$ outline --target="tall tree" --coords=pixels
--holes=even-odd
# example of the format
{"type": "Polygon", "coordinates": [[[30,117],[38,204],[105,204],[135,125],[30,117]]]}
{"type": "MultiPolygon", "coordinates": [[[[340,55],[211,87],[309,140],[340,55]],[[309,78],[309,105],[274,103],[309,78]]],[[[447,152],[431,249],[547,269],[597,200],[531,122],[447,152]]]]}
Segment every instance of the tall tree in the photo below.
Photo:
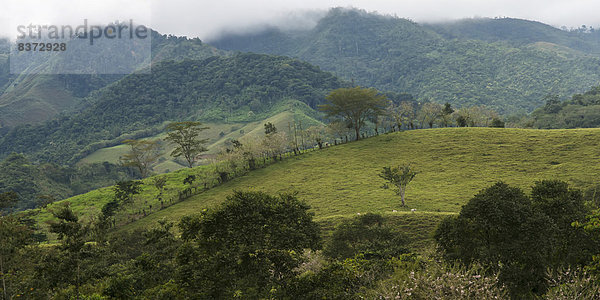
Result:
{"type": "Polygon", "coordinates": [[[405,127],[413,129],[414,127],[413,120],[415,119],[416,115],[415,110],[415,106],[413,102],[405,101],[403,101],[398,108],[399,115],[401,120],[402,120],[402,123],[406,124],[405,127]]]}
{"type": "MultiPolygon", "coordinates": [[[[384,167],[382,172],[378,175],[384,179],[395,188],[396,194],[401,196],[401,202],[403,207],[405,204],[405,193],[408,185],[417,174],[414,170],[409,164],[407,164],[397,167],[384,167]]],[[[388,189],[389,187],[387,183],[382,188],[388,189]]]]}
{"type": "Polygon", "coordinates": [[[50,222],[50,232],[58,234],[58,238],[61,242],[59,248],[62,251],[66,254],[67,260],[62,262],[71,265],[69,277],[73,280],[75,285],[76,299],[79,299],[80,295],[81,277],[81,271],[82,252],[89,237],[90,227],[79,222],[79,218],[75,212],[70,207],[68,203],[53,212],[54,217],[58,219],[50,222]]]}
{"type": "Polygon", "coordinates": [[[207,143],[208,139],[200,139],[200,133],[204,130],[209,129],[209,127],[201,127],[202,123],[198,122],[187,121],[185,122],[176,122],[168,124],[166,128],[167,134],[166,140],[176,145],[176,148],[172,151],[171,156],[176,157],[183,156],[188,163],[189,168],[192,168],[200,153],[207,151],[204,145],[207,143]]]}
{"type": "Polygon", "coordinates": [[[319,106],[320,110],[326,113],[327,117],[340,117],[351,124],[355,131],[356,139],[360,139],[360,130],[364,125],[366,120],[374,115],[378,115],[383,113],[384,109],[388,103],[387,97],[379,93],[376,89],[368,88],[355,87],[353,88],[341,88],[333,91],[325,98],[330,102],[319,106]]]}
{"type": "Polygon", "coordinates": [[[530,199],[525,195],[521,189],[510,187],[504,183],[500,182],[476,194],[467,204],[463,206],[458,216],[447,217],[439,226],[435,234],[435,238],[447,259],[458,260],[466,264],[477,262],[492,271],[500,273],[500,280],[511,292],[514,299],[530,298],[532,292],[539,294],[543,292],[547,283],[544,278],[553,252],[552,248],[556,243],[555,237],[556,227],[552,219],[533,206],[530,199]]]}
{"type": "Polygon", "coordinates": [[[448,127],[449,123],[450,123],[451,117],[455,110],[452,107],[450,103],[446,102],[443,109],[441,113],[441,119],[444,127],[448,127]]]}
{"type": "Polygon", "coordinates": [[[432,128],[434,123],[442,114],[443,109],[440,104],[431,102],[430,102],[423,104],[419,112],[419,118],[421,121],[421,127],[424,128],[424,124],[428,124],[430,129],[431,128],[432,128]]]}
{"type": "Polygon", "coordinates": [[[15,257],[18,250],[24,247],[32,241],[32,230],[27,226],[22,224],[21,220],[13,216],[0,216],[0,275],[2,278],[2,295],[3,299],[12,299],[12,296],[9,296],[8,288],[10,288],[7,284],[7,274],[9,274],[11,269],[15,264],[15,257]]]}
{"type": "Polygon", "coordinates": [[[161,146],[157,141],[128,139],[122,142],[132,148],[120,158],[122,165],[137,168],[143,178],[147,177],[149,174],[151,166],[156,163],[161,154],[160,150],[161,146]]]}

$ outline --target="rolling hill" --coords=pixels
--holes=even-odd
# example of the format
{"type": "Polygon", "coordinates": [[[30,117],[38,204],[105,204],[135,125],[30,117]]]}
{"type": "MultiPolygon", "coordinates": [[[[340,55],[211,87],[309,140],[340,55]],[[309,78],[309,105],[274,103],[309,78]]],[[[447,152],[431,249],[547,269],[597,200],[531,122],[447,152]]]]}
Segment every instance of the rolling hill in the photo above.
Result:
{"type": "MultiPolygon", "coordinates": [[[[139,216],[141,210],[150,211],[149,204],[154,206],[153,213],[119,229],[132,230],[152,226],[161,218],[176,221],[181,217],[219,204],[234,190],[259,190],[274,194],[298,191],[298,197],[310,204],[317,220],[329,228],[342,219],[369,212],[381,213],[398,217],[398,223],[407,222],[413,224],[412,230],[420,230],[420,238],[428,238],[427,233],[443,216],[459,212],[462,206],[480,190],[500,181],[528,190],[536,181],[546,179],[560,179],[568,182],[574,187],[586,189],[596,184],[596,175],[600,170],[598,151],[600,129],[549,130],[471,128],[448,128],[444,129],[415,130],[388,134],[291,157],[218,186],[161,210],[151,178],[145,179],[142,193],[135,198],[135,204],[120,212],[120,221],[139,216]],[[383,181],[377,175],[382,167],[410,162],[418,172],[407,192],[407,207],[400,207],[398,198],[392,191],[381,188],[383,181]],[[414,223],[430,224],[421,229],[414,223]]],[[[101,207],[112,198],[112,189],[106,188],[68,199],[74,209],[87,216],[99,212],[101,207]]],[[[167,179],[167,189],[164,199],[174,198],[183,186],[182,180],[191,174],[201,175],[212,167],[203,166],[193,169],[185,169],[164,175],[167,179]]],[[[36,219],[43,221],[50,218],[48,211],[42,210],[36,219]]]]}
{"type": "Polygon", "coordinates": [[[331,74],[309,64],[291,58],[253,54],[240,54],[230,57],[213,57],[203,60],[167,61],[156,64],[151,74],[132,74],[86,98],[89,104],[87,108],[78,113],[58,118],[36,126],[20,126],[5,134],[0,141],[0,156],[5,156],[12,152],[22,152],[29,155],[34,162],[53,162],[73,164],[99,149],[118,145],[126,138],[152,137],[162,131],[165,121],[197,120],[215,123],[244,123],[264,120],[290,108],[302,111],[309,116],[315,116],[314,108],[323,101],[327,93],[346,84],[331,74]]]}
{"type": "MultiPolygon", "coordinates": [[[[96,75],[58,74],[54,75],[34,74],[9,74],[8,56],[0,52],[0,127],[12,127],[22,124],[38,124],[61,114],[70,114],[79,111],[89,105],[90,99],[86,98],[91,92],[96,91],[122,78],[124,75],[96,75]]],[[[226,53],[208,45],[197,39],[188,39],[184,37],[167,36],[152,31],[152,64],[165,60],[180,61],[187,59],[202,59],[218,55],[226,55],[226,53]]],[[[117,65],[131,59],[126,54],[116,55],[111,63],[117,65]]],[[[110,53],[128,53],[128,51],[116,50],[110,53]]],[[[47,61],[45,65],[57,64],[57,62],[47,61]]]]}
{"type": "Polygon", "coordinates": [[[512,19],[502,20],[487,19],[435,25],[423,25],[404,19],[352,9],[334,8],[312,29],[287,31],[271,27],[258,32],[246,34],[225,34],[209,43],[221,49],[292,56],[319,66],[347,80],[354,80],[360,85],[377,87],[381,90],[411,93],[421,99],[443,103],[447,101],[457,106],[486,104],[503,113],[530,112],[542,104],[544,96],[550,93],[569,95],[585,91],[600,81],[600,60],[596,35],[568,33],[540,23],[512,19]]]}

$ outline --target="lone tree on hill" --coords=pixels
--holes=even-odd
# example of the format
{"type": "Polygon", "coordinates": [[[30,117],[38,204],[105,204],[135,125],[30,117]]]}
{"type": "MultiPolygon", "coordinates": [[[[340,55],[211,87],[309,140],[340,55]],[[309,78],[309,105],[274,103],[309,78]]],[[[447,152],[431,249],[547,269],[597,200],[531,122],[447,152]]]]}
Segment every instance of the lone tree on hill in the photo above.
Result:
{"type": "Polygon", "coordinates": [[[408,185],[417,174],[412,167],[408,164],[396,167],[383,167],[383,171],[378,175],[389,183],[383,184],[383,189],[388,189],[390,183],[395,189],[396,194],[401,196],[402,207],[405,205],[405,192],[408,185]]]}
{"type": "Polygon", "coordinates": [[[208,150],[204,146],[209,139],[199,139],[200,132],[210,128],[208,127],[201,127],[202,123],[198,122],[187,121],[185,122],[178,122],[170,123],[166,128],[167,134],[166,141],[176,145],[176,148],[172,151],[171,156],[176,157],[184,156],[190,168],[192,168],[197,159],[199,154],[208,150]]]}
{"type": "Polygon", "coordinates": [[[319,106],[320,110],[326,113],[327,117],[340,117],[352,125],[356,134],[356,140],[360,140],[360,130],[364,125],[366,120],[375,116],[383,114],[388,102],[387,97],[379,93],[376,89],[368,88],[355,87],[353,88],[341,88],[333,91],[325,98],[330,102],[319,106]]]}
{"type": "Polygon", "coordinates": [[[156,141],[127,139],[129,140],[122,141],[131,147],[130,151],[120,157],[121,163],[124,166],[134,167],[138,169],[143,179],[149,175],[151,166],[155,163],[160,156],[160,144],[156,141]]]}

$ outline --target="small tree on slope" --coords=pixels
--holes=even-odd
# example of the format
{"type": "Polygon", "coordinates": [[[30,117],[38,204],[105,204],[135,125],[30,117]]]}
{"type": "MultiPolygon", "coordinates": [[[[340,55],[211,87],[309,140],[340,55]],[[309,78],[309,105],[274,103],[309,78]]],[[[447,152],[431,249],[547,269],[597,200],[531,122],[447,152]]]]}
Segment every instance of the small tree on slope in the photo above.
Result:
{"type": "Polygon", "coordinates": [[[392,185],[397,195],[400,195],[402,204],[403,207],[405,204],[405,192],[408,185],[417,174],[414,170],[409,164],[405,164],[397,167],[384,167],[382,172],[378,175],[387,181],[387,183],[383,185],[384,190],[389,188],[388,183],[392,185]]]}

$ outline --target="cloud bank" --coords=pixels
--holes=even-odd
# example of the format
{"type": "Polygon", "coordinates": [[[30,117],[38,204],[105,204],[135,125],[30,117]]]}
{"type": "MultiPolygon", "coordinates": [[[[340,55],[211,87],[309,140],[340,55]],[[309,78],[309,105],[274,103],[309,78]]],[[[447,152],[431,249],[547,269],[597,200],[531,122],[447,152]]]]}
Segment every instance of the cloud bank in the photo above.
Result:
{"type": "Polygon", "coordinates": [[[148,24],[161,33],[199,37],[203,39],[213,38],[223,31],[249,31],[267,25],[289,28],[314,26],[318,18],[330,7],[354,7],[410,19],[419,22],[433,22],[475,17],[512,17],[539,21],[555,26],[579,27],[584,24],[593,26],[600,25],[600,1],[594,0],[418,0],[334,0],[330,1],[316,0],[209,0],[114,0],[92,1],[70,0],[3,0],[3,8],[0,12],[0,35],[5,36],[14,34],[14,24],[28,23],[79,24],[84,17],[100,23],[107,23],[112,21],[133,19],[148,24]]]}

